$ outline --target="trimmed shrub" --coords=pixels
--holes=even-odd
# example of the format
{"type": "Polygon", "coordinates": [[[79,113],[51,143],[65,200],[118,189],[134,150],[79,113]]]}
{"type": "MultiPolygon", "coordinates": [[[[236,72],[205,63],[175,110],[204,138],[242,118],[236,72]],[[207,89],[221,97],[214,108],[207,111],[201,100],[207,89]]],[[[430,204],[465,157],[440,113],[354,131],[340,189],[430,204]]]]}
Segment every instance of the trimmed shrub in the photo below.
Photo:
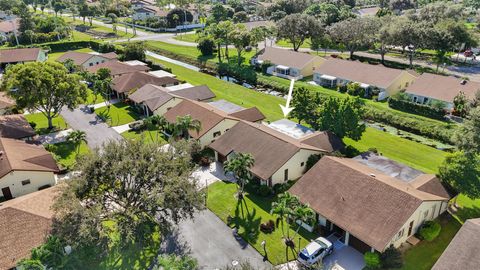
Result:
{"type": "Polygon", "coordinates": [[[418,235],[419,235],[421,239],[429,241],[433,241],[439,234],[441,230],[441,226],[438,222],[432,221],[426,221],[422,226],[419,231],[418,235]]]}
{"type": "Polygon", "coordinates": [[[289,190],[292,185],[296,182],[292,180],[288,180],[287,182],[282,183],[278,183],[273,186],[273,190],[274,194],[280,194],[285,192],[289,190]]]}
{"type": "Polygon", "coordinates": [[[208,56],[213,55],[213,54],[215,47],[215,43],[212,38],[208,37],[203,37],[199,39],[198,43],[197,48],[201,53],[204,56],[208,56]]]}
{"type": "Polygon", "coordinates": [[[258,195],[265,197],[266,197],[272,194],[272,189],[266,185],[260,185],[260,186],[258,190],[258,195]]]}
{"type": "Polygon", "coordinates": [[[403,265],[403,259],[401,254],[400,251],[393,246],[391,246],[385,250],[380,256],[381,264],[383,269],[401,268],[403,265]]]}
{"type": "Polygon", "coordinates": [[[388,100],[389,107],[399,110],[420,115],[431,118],[436,119],[443,120],[446,113],[444,109],[434,107],[427,105],[420,104],[409,101],[404,100],[392,96],[388,100]]]}
{"type": "Polygon", "coordinates": [[[365,268],[368,269],[379,269],[381,265],[380,258],[379,254],[374,252],[366,252],[364,255],[364,259],[366,266],[365,268]]]}

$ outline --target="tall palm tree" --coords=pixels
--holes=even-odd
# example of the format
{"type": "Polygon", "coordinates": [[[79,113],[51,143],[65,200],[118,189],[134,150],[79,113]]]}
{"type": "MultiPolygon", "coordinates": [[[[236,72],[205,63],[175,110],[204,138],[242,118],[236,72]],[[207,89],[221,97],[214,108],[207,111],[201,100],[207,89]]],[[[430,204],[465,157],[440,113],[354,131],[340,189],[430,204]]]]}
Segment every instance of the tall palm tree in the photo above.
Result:
{"type": "Polygon", "coordinates": [[[147,125],[147,129],[152,128],[157,130],[155,140],[153,137],[151,133],[152,132],[148,132],[153,143],[158,141],[158,136],[159,132],[163,132],[168,125],[168,122],[165,117],[158,115],[153,115],[144,119],[144,123],[147,125]]]}
{"type": "MultiPolygon", "coordinates": [[[[286,231],[288,235],[285,235],[284,224],[285,219],[289,221],[294,212],[295,208],[299,203],[298,198],[294,196],[287,192],[284,192],[278,196],[277,201],[273,202],[272,205],[271,214],[274,214],[278,216],[278,220],[280,220],[281,225],[282,229],[282,233],[285,239],[289,239],[289,226],[286,231]]],[[[288,226],[288,221],[287,224],[288,226]]]]}
{"type": "Polygon", "coordinates": [[[182,137],[186,139],[190,139],[190,136],[189,131],[192,130],[197,132],[197,134],[200,132],[201,128],[201,123],[199,120],[193,119],[190,115],[187,115],[183,116],[178,116],[174,125],[173,129],[173,133],[174,137],[182,137]]]}
{"type": "MultiPolygon", "coordinates": [[[[308,205],[302,204],[298,204],[294,210],[293,212],[293,216],[296,221],[300,221],[304,223],[307,223],[315,218],[315,213],[308,205]]],[[[302,226],[298,225],[294,235],[290,238],[293,240],[298,233],[299,229],[302,226]]]]}
{"type": "Polygon", "coordinates": [[[250,170],[254,165],[255,161],[252,155],[248,153],[236,153],[234,157],[226,162],[224,166],[224,171],[233,173],[237,181],[238,188],[237,192],[239,200],[243,199],[243,193],[245,184],[249,181],[252,177],[250,170]]]}
{"type": "Polygon", "coordinates": [[[66,136],[67,141],[71,142],[75,145],[76,151],[76,156],[78,156],[80,150],[80,146],[82,142],[88,143],[87,142],[86,134],[84,131],[78,130],[76,130],[68,134],[67,138],[66,136]]]}

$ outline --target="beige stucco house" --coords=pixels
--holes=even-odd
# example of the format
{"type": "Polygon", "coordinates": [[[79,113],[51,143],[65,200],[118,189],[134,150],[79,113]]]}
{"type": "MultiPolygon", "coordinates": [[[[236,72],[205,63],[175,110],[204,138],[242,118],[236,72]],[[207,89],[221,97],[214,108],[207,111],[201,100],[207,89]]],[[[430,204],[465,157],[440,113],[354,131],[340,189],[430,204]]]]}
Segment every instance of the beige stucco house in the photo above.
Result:
{"type": "Polygon", "coordinates": [[[20,48],[16,49],[4,49],[0,50],[0,71],[4,69],[8,65],[20,63],[35,62],[43,62],[47,60],[47,56],[46,52],[42,49],[38,48],[20,48]]]}
{"type": "Polygon", "coordinates": [[[267,73],[276,76],[289,79],[299,79],[313,75],[314,68],[324,62],[325,59],[311,54],[292,51],[290,50],[271,47],[267,47],[262,50],[258,56],[252,59],[252,64],[256,65],[260,65],[266,62],[273,64],[267,69],[267,73]]]}
{"type": "Polygon", "coordinates": [[[56,61],[63,63],[70,59],[75,65],[81,67],[84,71],[89,67],[95,66],[117,58],[117,54],[113,52],[109,53],[102,54],[98,53],[88,53],[72,51],[68,51],[59,57],[56,61]]]}
{"type": "Polygon", "coordinates": [[[234,126],[218,139],[208,146],[215,151],[216,161],[223,162],[231,158],[237,153],[249,153],[254,157],[255,163],[251,170],[252,174],[256,176],[262,183],[271,186],[291,180],[296,180],[305,173],[307,160],[310,156],[318,154],[331,153],[335,151],[339,151],[343,149],[343,143],[339,138],[328,132],[315,132],[304,128],[309,132],[301,132],[295,133],[295,128],[297,124],[285,119],[273,123],[268,126],[264,124],[252,123],[245,121],[241,121],[234,126]],[[296,133],[302,135],[294,137],[296,133]]]}
{"type": "Polygon", "coordinates": [[[382,252],[390,246],[399,247],[417,232],[422,224],[428,220],[433,220],[446,211],[450,197],[448,193],[439,180],[435,175],[426,174],[372,153],[366,153],[352,159],[325,156],[294,185],[289,191],[293,195],[298,196],[301,202],[309,205],[317,214],[318,223],[328,235],[335,233],[344,244],[349,245],[363,253],[369,251],[377,251],[382,252]]]}
{"type": "Polygon", "coordinates": [[[313,78],[314,82],[320,85],[331,88],[335,88],[340,85],[345,85],[350,82],[359,83],[362,88],[372,92],[376,89],[379,93],[377,99],[382,100],[406,88],[413,83],[418,75],[411,71],[389,68],[382,65],[375,65],[363,63],[357,61],[353,61],[334,58],[329,58],[321,64],[315,67],[313,78]]]}
{"type": "Polygon", "coordinates": [[[0,186],[1,192],[0,196],[7,200],[27,194],[57,184],[57,179],[55,174],[59,170],[53,157],[41,146],[31,144],[21,140],[4,138],[0,138],[0,186]]]}

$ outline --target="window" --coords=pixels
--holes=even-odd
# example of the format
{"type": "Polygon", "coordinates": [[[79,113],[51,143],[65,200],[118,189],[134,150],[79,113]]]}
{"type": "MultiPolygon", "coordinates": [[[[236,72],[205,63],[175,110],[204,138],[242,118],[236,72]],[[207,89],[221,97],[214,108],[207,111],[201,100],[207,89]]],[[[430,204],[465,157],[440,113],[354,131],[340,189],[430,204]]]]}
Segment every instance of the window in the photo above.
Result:
{"type": "Polygon", "coordinates": [[[89,66],[93,66],[93,63],[89,63],[89,66]]]}
{"type": "Polygon", "coordinates": [[[430,100],[428,98],[424,98],[423,100],[423,104],[425,104],[430,100]]]}
{"type": "Polygon", "coordinates": [[[23,186],[27,185],[31,183],[30,179],[25,180],[21,181],[21,182],[23,186]]]}
{"type": "Polygon", "coordinates": [[[413,98],[413,102],[417,102],[418,98],[416,96],[414,97],[413,98]]]}
{"type": "Polygon", "coordinates": [[[428,210],[424,212],[424,217],[422,218],[426,219],[428,215],[429,211],[428,210]]]}
{"type": "Polygon", "coordinates": [[[300,166],[303,167],[305,164],[305,162],[301,162],[300,166]]]}
{"type": "Polygon", "coordinates": [[[397,239],[400,239],[404,234],[404,230],[402,227],[402,230],[398,232],[397,237],[397,239]]]}
{"type": "Polygon", "coordinates": [[[288,181],[288,169],[285,169],[284,174],[284,181],[288,181]]]}
{"type": "Polygon", "coordinates": [[[213,136],[214,138],[220,136],[221,134],[221,132],[219,131],[215,132],[214,131],[213,136]]]}
{"type": "Polygon", "coordinates": [[[405,87],[408,87],[409,86],[409,82],[406,82],[405,87]]]}

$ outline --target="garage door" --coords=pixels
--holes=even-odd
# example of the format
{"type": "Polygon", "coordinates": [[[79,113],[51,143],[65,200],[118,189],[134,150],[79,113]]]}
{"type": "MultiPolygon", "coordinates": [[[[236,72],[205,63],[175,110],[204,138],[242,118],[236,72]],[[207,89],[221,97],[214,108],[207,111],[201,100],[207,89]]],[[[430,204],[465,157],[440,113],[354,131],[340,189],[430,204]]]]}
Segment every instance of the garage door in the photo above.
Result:
{"type": "Polygon", "coordinates": [[[371,251],[371,247],[359,239],[350,234],[349,239],[349,246],[351,246],[363,254],[367,252],[371,251]]]}

